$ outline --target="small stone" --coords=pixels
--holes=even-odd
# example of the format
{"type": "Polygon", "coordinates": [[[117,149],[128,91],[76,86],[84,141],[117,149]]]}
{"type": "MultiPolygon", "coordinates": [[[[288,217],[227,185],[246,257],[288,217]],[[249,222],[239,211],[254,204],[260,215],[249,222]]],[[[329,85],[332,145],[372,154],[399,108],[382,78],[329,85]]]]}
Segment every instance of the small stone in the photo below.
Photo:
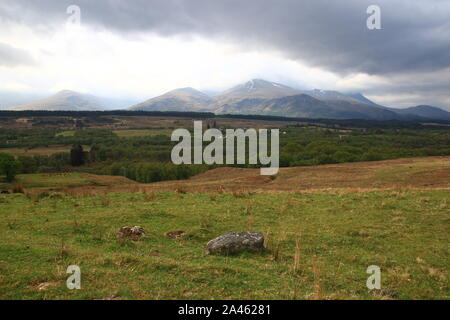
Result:
{"type": "Polygon", "coordinates": [[[205,250],[207,254],[235,254],[246,251],[254,252],[263,250],[264,246],[264,235],[260,232],[240,232],[238,233],[231,233],[220,236],[208,242],[205,250]]]}
{"type": "Polygon", "coordinates": [[[183,230],[173,230],[175,231],[170,231],[165,234],[166,236],[170,238],[175,239],[182,237],[185,233],[183,230]]]}
{"type": "Polygon", "coordinates": [[[380,294],[384,296],[389,298],[393,298],[393,299],[398,297],[398,291],[394,289],[386,288],[384,288],[380,290],[380,294]]]}
{"type": "Polygon", "coordinates": [[[144,237],[145,237],[145,233],[143,228],[139,226],[130,227],[126,226],[120,228],[117,234],[117,237],[121,239],[130,239],[135,241],[139,240],[144,237]]]}

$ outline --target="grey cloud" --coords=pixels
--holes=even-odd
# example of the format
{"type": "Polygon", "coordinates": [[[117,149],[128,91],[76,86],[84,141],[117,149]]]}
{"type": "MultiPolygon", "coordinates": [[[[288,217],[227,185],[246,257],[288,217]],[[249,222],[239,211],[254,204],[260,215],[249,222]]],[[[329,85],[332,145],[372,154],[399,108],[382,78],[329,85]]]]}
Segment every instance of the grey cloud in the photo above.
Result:
{"type": "Polygon", "coordinates": [[[450,66],[450,2],[443,0],[376,0],[349,0],[343,1],[321,0],[179,0],[161,0],[157,1],[139,0],[130,1],[120,0],[92,0],[32,1],[17,0],[13,7],[3,5],[3,11],[9,13],[9,17],[19,15],[23,19],[32,17],[35,12],[35,19],[64,20],[67,16],[64,9],[74,2],[81,7],[83,22],[123,32],[133,32],[152,31],[163,35],[186,34],[200,34],[208,37],[223,37],[244,43],[246,46],[278,49],[291,58],[341,74],[356,72],[363,72],[371,74],[384,74],[425,70],[434,70],[450,66]],[[383,30],[370,30],[366,29],[367,7],[375,2],[381,7],[383,30]]]}
{"type": "Polygon", "coordinates": [[[24,65],[33,65],[36,63],[33,59],[26,51],[19,49],[13,47],[7,44],[0,42],[0,66],[13,67],[24,65]]]}
{"type": "Polygon", "coordinates": [[[412,106],[422,104],[431,105],[441,107],[450,111],[450,97],[449,93],[450,83],[450,68],[439,70],[440,71],[412,74],[399,74],[386,77],[386,83],[362,90],[365,94],[377,96],[386,99],[385,104],[393,106],[399,105],[406,106],[412,106]],[[416,96],[413,101],[407,96],[416,96]]]}
{"type": "MultiPolygon", "coordinates": [[[[17,0],[8,4],[0,4],[0,14],[5,20],[51,27],[56,27],[67,19],[66,8],[73,3],[81,6],[82,22],[100,28],[106,28],[126,35],[131,33],[152,32],[165,36],[196,34],[220,40],[235,41],[245,48],[276,49],[289,58],[343,75],[359,72],[404,80],[404,84],[390,87],[407,92],[422,92],[432,97],[434,89],[437,97],[447,92],[441,87],[450,84],[447,75],[438,72],[431,79],[425,75],[450,68],[450,1],[446,0],[295,0],[98,0],[47,0],[35,1],[17,0]],[[370,30],[366,29],[367,7],[373,4],[381,6],[382,30],[370,30]]],[[[369,91],[390,90],[382,86],[369,91]]]]}

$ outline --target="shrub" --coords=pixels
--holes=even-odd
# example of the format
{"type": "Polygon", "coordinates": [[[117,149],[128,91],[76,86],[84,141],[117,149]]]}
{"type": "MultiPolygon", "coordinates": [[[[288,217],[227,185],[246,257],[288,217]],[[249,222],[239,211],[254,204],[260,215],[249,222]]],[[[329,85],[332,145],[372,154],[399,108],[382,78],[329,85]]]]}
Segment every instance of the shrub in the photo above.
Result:
{"type": "Polygon", "coordinates": [[[0,174],[5,175],[8,182],[12,182],[14,180],[19,168],[19,163],[12,155],[5,153],[0,153],[0,174]]]}
{"type": "Polygon", "coordinates": [[[12,193],[20,193],[24,194],[25,192],[25,191],[21,183],[17,183],[13,186],[12,190],[12,193]]]}

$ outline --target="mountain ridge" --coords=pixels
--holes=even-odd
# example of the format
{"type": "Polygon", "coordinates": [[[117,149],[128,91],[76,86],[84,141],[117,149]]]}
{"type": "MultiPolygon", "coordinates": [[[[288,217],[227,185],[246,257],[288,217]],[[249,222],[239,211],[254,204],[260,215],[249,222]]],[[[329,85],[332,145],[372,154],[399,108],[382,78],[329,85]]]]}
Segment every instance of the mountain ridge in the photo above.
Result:
{"type": "Polygon", "coordinates": [[[214,100],[209,96],[200,91],[190,87],[185,87],[172,90],[164,94],[147,100],[141,103],[132,106],[127,109],[137,111],[139,110],[152,111],[204,111],[205,106],[214,100]]]}
{"type": "MultiPolygon", "coordinates": [[[[450,112],[447,112],[447,111],[437,107],[428,105],[417,105],[419,106],[415,106],[401,109],[395,109],[397,113],[399,113],[405,115],[411,114],[419,116],[425,118],[431,117],[430,119],[450,120],[450,112]]],[[[395,108],[389,108],[391,110],[395,108]]]]}
{"type": "Polygon", "coordinates": [[[134,99],[128,98],[115,98],[96,96],[67,89],[59,91],[52,95],[48,96],[41,94],[30,95],[26,94],[6,92],[0,92],[0,101],[3,102],[5,101],[7,105],[2,106],[1,110],[14,110],[18,111],[25,110],[39,110],[60,111],[96,111],[103,110],[126,109],[129,105],[138,102],[134,99]],[[76,97],[78,98],[67,99],[63,96],[69,96],[76,97]],[[12,101],[18,102],[20,103],[11,103],[12,101]],[[80,105],[81,101],[85,102],[81,104],[81,108],[80,105]],[[6,96],[5,100],[2,98],[6,96]]]}
{"type": "Polygon", "coordinates": [[[348,119],[354,118],[376,120],[423,120],[446,117],[448,112],[442,109],[428,109],[408,108],[404,110],[386,107],[376,104],[360,93],[347,94],[332,90],[315,89],[311,90],[301,90],[292,88],[283,84],[262,79],[252,79],[210,97],[197,89],[189,88],[181,88],[173,90],[128,108],[130,110],[159,111],[207,111],[219,114],[258,114],[293,117],[327,118],[348,119]]]}
{"type": "Polygon", "coordinates": [[[61,90],[53,95],[33,102],[21,105],[10,107],[6,110],[14,110],[18,111],[23,110],[36,110],[59,111],[96,111],[104,109],[99,100],[94,96],[89,94],[85,94],[70,90],[61,90]]]}
{"type": "Polygon", "coordinates": [[[283,84],[260,79],[252,79],[212,96],[191,87],[178,88],[139,103],[135,103],[130,107],[126,108],[125,101],[120,102],[113,99],[100,98],[92,95],[69,90],[62,90],[51,96],[28,103],[8,108],[5,110],[39,110],[62,111],[87,111],[110,110],[113,104],[121,106],[125,109],[136,111],[164,111],[213,112],[217,114],[232,114],[267,115],[292,117],[351,119],[386,120],[450,120],[450,112],[437,107],[426,105],[420,105],[402,109],[387,107],[375,103],[367,98],[361,93],[343,93],[338,91],[317,89],[309,90],[303,90],[292,88],[283,84]]]}

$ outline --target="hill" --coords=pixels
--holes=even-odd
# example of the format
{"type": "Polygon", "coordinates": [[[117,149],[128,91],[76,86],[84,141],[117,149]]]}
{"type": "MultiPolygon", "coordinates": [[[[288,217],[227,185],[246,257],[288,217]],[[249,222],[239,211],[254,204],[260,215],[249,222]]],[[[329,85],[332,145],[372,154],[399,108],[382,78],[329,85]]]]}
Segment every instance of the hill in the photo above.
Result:
{"type": "Polygon", "coordinates": [[[9,110],[36,110],[59,111],[96,111],[104,109],[104,105],[102,105],[99,99],[93,95],[85,94],[69,90],[63,90],[49,97],[26,104],[21,105],[7,108],[9,110]]]}
{"type": "Polygon", "coordinates": [[[130,110],[141,111],[202,111],[206,110],[208,105],[214,100],[207,95],[195,89],[189,87],[187,88],[182,88],[173,90],[162,95],[145,101],[129,108],[130,110]]]}
{"type": "Polygon", "coordinates": [[[395,113],[396,112],[403,115],[413,115],[424,118],[429,119],[450,120],[450,112],[441,109],[436,107],[425,105],[418,105],[420,106],[411,107],[403,109],[395,109],[395,113]]]}
{"type": "Polygon", "coordinates": [[[360,191],[410,189],[445,189],[450,190],[450,157],[438,156],[436,157],[412,158],[378,161],[347,163],[315,166],[280,168],[278,175],[273,178],[261,176],[259,169],[224,167],[206,171],[187,180],[165,181],[150,184],[128,183],[124,180],[119,184],[111,184],[106,187],[92,184],[78,185],[60,190],[69,190],[75,194],[101,194],[111,192],[164,192],[182,190],[189,193],[205,192],[209,193],[238,192],[276,193],[283,192],[311,192],[327,190],[345,190],[360,191]]]}
{"type": "Polygon", "coordinates": [[[37,100],[45,98],[45,95],[33,93],[15,92],[14,91],[0,90],[0,110],[4,110],[10,107],[26,104],[37,100]]]}

